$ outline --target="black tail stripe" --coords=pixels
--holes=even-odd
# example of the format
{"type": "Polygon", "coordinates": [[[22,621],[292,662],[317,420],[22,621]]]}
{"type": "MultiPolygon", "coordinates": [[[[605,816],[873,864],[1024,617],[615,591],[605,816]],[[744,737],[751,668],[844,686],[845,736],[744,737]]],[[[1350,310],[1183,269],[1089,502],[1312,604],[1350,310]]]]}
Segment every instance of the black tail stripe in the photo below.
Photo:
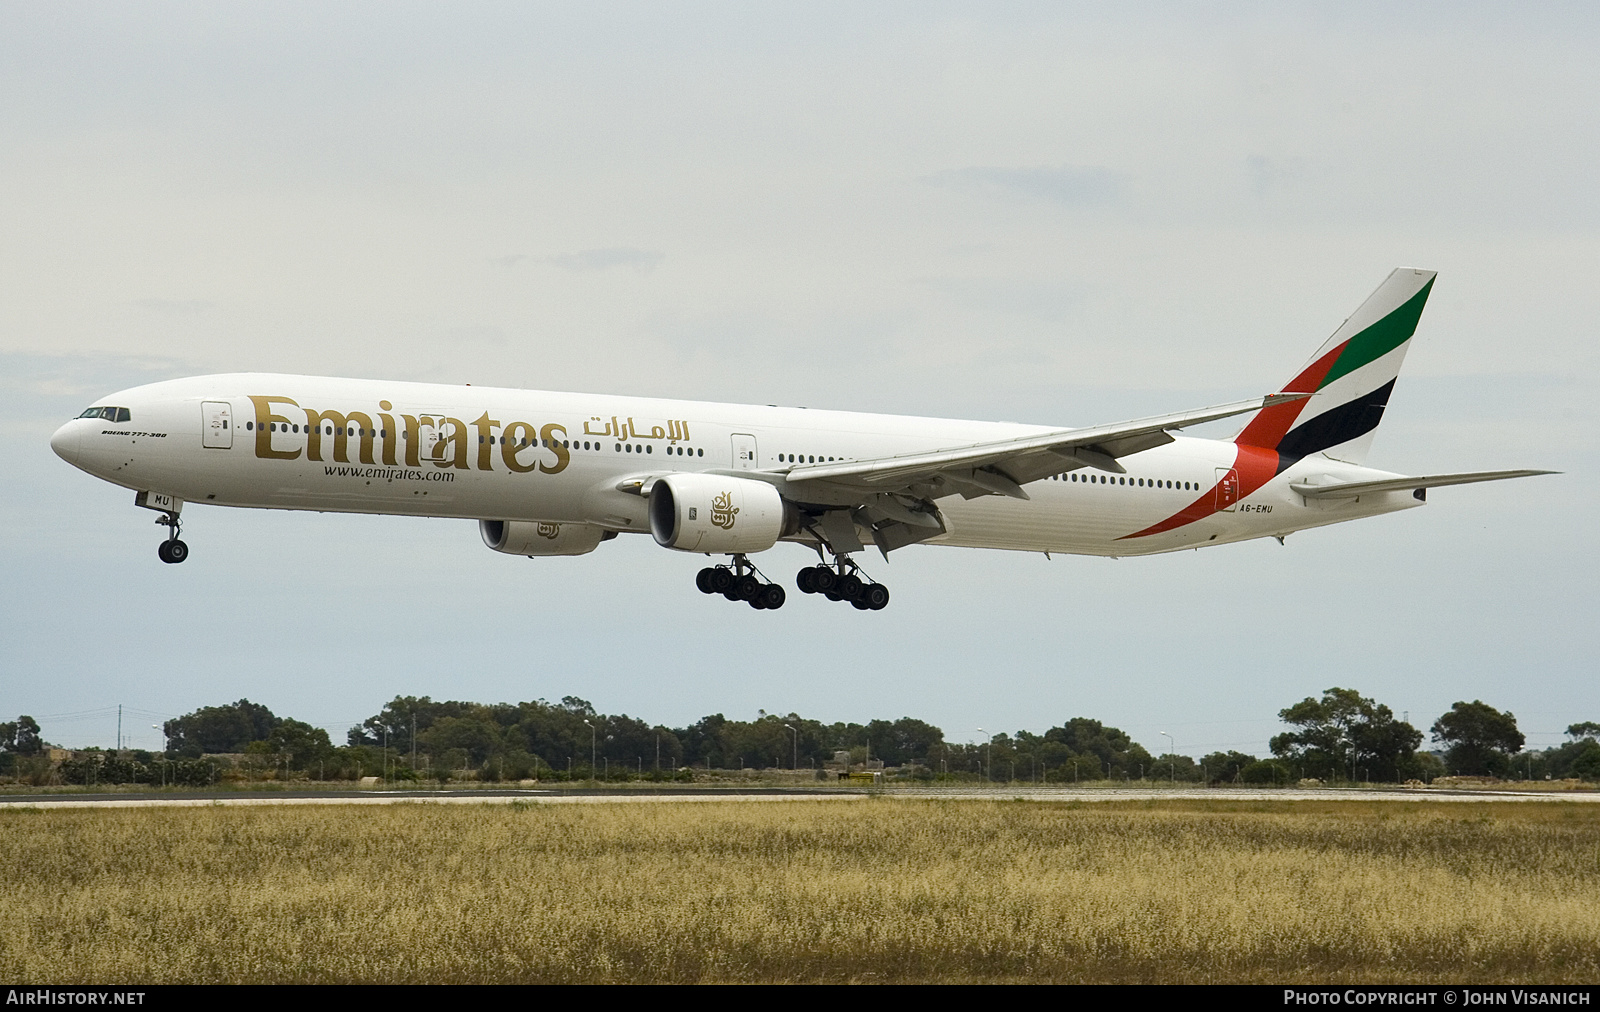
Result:
{"type": "Polygon", "coordinates": [[[1299,459],[1354,439],[1375,429],[1379,424],[1394,386],[1394,379],[1365,395],[1321,414],[1296,427],[1285,434],[1278,446],[1280,472],[1299,459]]]}

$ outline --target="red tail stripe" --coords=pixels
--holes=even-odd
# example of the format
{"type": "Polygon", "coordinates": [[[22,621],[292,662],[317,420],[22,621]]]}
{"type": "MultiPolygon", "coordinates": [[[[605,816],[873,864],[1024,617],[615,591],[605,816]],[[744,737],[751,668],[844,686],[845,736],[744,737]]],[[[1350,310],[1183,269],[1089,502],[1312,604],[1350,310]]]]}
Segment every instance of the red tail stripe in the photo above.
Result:
{"type": "MultiPolygon", "coordinates": [[[[1263,408],[1236,438],[1237,443],[1270,449],[1274,449],[1292,427],[1309,399],[1303,399],[1263,408]]],[[[1315,392],[1349,342],[1345,341],[1312,363],[1285,386],[1285,392],[1315,392]]]]}
{"type": "MultiPolygon", "coordinates": [[[[1279,455],[1275,450],[1252,445],[1238,444],[1233,466],[1238,475],[1238,493],[1235,501],[1242,500],[1263,486],[1277,474],[1279,455]]],[[[1218,506],[1221,496],[1220,481],[1209,490],[1177,513],[1143,530],[1123,536],[1120,540],[1150,536],[1178,528],[1205,518],[1219,511],[1218,506]]]]}

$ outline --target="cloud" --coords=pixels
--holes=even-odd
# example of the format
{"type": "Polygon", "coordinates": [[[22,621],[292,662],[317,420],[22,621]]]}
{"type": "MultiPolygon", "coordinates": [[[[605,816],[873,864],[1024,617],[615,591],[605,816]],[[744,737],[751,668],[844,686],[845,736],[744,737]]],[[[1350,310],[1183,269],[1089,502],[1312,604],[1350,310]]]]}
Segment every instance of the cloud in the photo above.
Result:
{"type": "Polygon", "coordinates": [[[664,260],[664,253],[625,247],[611,247],[582,250],[574,252],[539,256],[515,255],[497,258],[495,262],[501,266],[510,267],[522,261],[547,264],[574,272],[596,272],[618,267],[630,267],[641,274],[652,270],[664,260]]]}
{"type": "Polygon", "coordinates": [[[1113,203],[1119,200],[1128,175],[1098,166],[1064,166],[1027,168],[986,166],[976,166],[942,171],[924,178],[930,185],[1003,197],[1017,197],[1069,206],[1095,206],[1113,203]]]}

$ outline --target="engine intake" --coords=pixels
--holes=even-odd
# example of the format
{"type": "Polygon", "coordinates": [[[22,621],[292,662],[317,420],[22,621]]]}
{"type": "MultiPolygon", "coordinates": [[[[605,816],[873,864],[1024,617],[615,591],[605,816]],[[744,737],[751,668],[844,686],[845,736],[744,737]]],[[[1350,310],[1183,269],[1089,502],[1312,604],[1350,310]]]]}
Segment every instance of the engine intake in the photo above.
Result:
{"type": "Polygon", "coordinates": [[[785,502],[774,487],[761,481],[695,473],[680,473],[656,479],[651,488],[649,503],[650,528],[655,541],[663,547],[698,553],[754,553],[771,548],[779,538],[799,530],[799,514],[792,504],[785,502]]]}
{"type": "Polygon", "coordinates": [[[616,537],[615,532],[587,524],[520,521],[499,521],[481,520],[480,525],[481,536],[488,547],[502,553],[532,557],[557,556],[576,556],[590,553],[603,541],[616,537]]]}

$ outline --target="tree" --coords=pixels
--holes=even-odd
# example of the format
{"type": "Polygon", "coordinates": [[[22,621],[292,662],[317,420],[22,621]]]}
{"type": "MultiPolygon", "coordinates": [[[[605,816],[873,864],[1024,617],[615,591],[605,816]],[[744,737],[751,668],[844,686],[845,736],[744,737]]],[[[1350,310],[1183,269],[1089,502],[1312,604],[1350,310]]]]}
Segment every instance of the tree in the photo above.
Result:
{"type": "Polygon", "coordinates": [[[1296,783],[1298,773],[1285,761],[1278,759],[1267,759],[1248,764],[1239,771],[1239,779],[1245,783],[1256,784],[1270,784],[1276,786],[1288,786],[1296,783]]]}
{"type": "Polygon", "coordinates": [[[1131,740],[1129,735],[1117,728],[1105,726],[1099,721],[1079,717],[1045,731],[1045,742],[1061,744],[1071,751],[1081,765],[1084,779],[1099,779],[1105,777],[1120,779],[1126,776],[1138,776],[1141,768],[1148,777],[1155,762],[1144,748],[1131,740]]]}
{"type": "Polygon", "coordinates": [[[16,722],[0,723],[0,751],[15,753],[21,755],[34,755],[40,752],[44,745],[37,722],[31,716],[21,715],[16,722]]]}
{"type": "Polygon", "coordinates": [[[1600,780],[1600,745],[1590,740],[1584,749],[1571,763],[1570,770],[1582,778],[1590,780],[1600,780]]]}
{"type": "Polygon", "coordinates": [[[1239,779],[1241,771],[1259,761],[1255,756],[1231,750],[1227,752],[1215,752],[1207,755],[1201,760],[1206,776],[1212,781],[1233,782],[1239,779]]]}
{"type": "Polygon", "coordinates": [[[1398,780],[1399,766],[1410,758],[1422,741],[1422,733],[1408,723],[1396,720],[1390,708],[1349,689],[1334,687],[1326,690],[1320,700],[1309,697],[1279,712],[1280,719],[1300,729],[1275,736],[1269,744],[1273,753],[1310,777],[1327,778],[1335,775],[1392,782],[1398,780]]]}
{"type": "Polygon", "coordinates": [[[1496,710],[1479,700],[1469,703],[1458,701],[1432,725],[1433,739],[1447,746],[1446,763],[1456,773],[1479,775],[1504,773],[1509,765],[1509,754],[1521,751],[1526,737],[1518,730],[1514,714],[1496,710]]]}
{"type": "Polygon", "coordinates": [[[873,758],[882,759],[888,766],[898,766],[914,760],[923,760],[943,742],[943,731],[938,727],[910,717],[903,717],[895,721],[873,720],[866,725],[867,738],[870,742],[873,758]]]}
{"type": "MultiPolygon", "coordinates": [[[[466,716],[441,718],[419,735],[419,742],[429,753],[459,750],[464,751],[473,765],[485,764],[493,754],[505,748],[501,730],[493,720],[482,714],[473,714],[466,716]]],[[[402,747],[406,742],[391,740],[391,747],[402,747]]]]}
{"type": "Polygon", "coordinates": [[[698,721],[679,731],[677,735],[683,746],[685,763],[702,763],[709,768],[722,768],[724,764],[724,749],[723,734],[728,721],[722,713],[704,716],[698,721]]]}
{"type": "Polygon", "coordinates": [[[268,746],[275,753],[288,756],[291,768],[305,770],[318,761],[324,761],[334,751],[326,730],[292,719],[284,719],[272,731],[266,740],[268,746]]]}
{"type": "Polygon", "coordinates": [[[169,750],[195,758],[207,753],[241,753],[251,742],[267,740],[274,730],[282,721],[268,707],[242,699],[235,703],[213,707],[205,707],[166,722],[163,726],[169,750]]]}
{"type": "Polygon", "coordinates": [[[1587,721],[1569,725],[1566,731],[1567,735],[1575,739],[1587,738],[1592,739],[1600,738],[1600,723],[1587,721]]]}

